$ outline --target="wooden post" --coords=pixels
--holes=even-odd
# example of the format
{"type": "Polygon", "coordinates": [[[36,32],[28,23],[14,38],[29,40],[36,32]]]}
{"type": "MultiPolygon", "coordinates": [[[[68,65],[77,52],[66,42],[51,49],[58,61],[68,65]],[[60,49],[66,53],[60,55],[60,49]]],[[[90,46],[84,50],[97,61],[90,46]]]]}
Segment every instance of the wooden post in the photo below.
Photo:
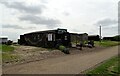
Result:
{"type": "Polygon", "coordinates": [[[76,37],[76,46],[77,44],[77,35],[76,37]]]}

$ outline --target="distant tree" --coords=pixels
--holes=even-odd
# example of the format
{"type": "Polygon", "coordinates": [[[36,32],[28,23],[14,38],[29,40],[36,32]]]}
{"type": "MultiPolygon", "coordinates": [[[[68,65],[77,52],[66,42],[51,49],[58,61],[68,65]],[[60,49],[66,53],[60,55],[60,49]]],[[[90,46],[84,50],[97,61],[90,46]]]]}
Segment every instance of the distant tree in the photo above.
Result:
{"type": "Polygon", "coordinates": [[[6,44],[8,45],[12,45],[13,41],[9,40],[8,40],[6,44]]]}
{"type": "Polygon", "coordinates": [[[118,36],[114,36],[113,40],[116,41],[120,41],[120,35],[116,35],[118,36]]]}

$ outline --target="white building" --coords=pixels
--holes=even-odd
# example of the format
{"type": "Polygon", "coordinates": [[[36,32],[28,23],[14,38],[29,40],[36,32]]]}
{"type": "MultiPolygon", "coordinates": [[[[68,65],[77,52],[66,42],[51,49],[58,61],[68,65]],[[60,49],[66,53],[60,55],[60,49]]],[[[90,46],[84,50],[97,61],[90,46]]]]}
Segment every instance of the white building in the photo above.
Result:
{"type": "Polygon", "coordinates": [[[6,37],[0,37],[0,45],[2,43],[6,43],[8,40],[8,38],[6,37]]]}

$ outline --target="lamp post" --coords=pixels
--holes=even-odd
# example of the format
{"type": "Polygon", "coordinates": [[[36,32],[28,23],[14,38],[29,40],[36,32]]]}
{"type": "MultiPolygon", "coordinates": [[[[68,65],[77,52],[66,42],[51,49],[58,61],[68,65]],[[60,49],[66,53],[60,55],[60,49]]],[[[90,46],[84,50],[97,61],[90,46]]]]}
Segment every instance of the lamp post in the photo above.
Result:
{"type": "Polygon", "coordinates": [[[101,37],[102,39],[101,32],[101,23],[100,26],[100,43],[101,41],[101,37]]]}

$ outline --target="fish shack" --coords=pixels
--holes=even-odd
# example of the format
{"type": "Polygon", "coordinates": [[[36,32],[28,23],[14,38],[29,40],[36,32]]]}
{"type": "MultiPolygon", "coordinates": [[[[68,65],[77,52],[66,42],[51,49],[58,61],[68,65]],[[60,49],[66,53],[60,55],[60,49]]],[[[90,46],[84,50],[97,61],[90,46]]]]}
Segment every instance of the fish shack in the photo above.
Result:
{"type": "Polygon", "coordinates": [[[20,35],[20,39],[18,41],[19,44],[22,45],[39,46],[42,47],[51,48],[56,47],[58,45],[63,45],[67,47],[70,47],[71,46],[70,35],[68,31],[67,33],[67,29],[55,29],[57,30],[53,30],[39,31],[35,32],[27,33],[23,35],[20,35]]]}

